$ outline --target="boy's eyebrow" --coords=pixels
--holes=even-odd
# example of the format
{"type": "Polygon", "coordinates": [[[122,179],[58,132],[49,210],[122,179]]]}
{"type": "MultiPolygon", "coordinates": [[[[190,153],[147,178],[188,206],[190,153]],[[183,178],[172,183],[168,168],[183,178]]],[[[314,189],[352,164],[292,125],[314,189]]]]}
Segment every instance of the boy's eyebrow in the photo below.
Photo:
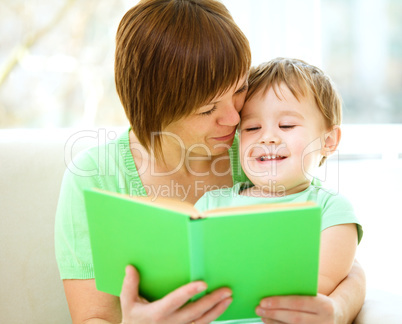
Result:
{"type": "Polygon", "coordinates": [[[278,114],[281,116],[283,115],[287,115],[294,116],[300,118],[304,120],[305,118],[301,114],[296,111],[292,110],[284,110],[286,111],[282,111],[278,114]]]}
{"type": "Polygon", "coordinates": [[[247,115],[242,116],[244,115],[241,115],[241,122],[245,122],[244,121],[253,117],[253,114],[245,114],[247,115]]]}
{"type": "MultiPolygon", "coordinates": [[[[304,120],[305,119],[303,115],[302,115],[296,111],[290,110],[284,110],[286,111],[281,111],[277,114],[280,116],[284,116],[282,115],[289,116],[294,116],[296,117],[304,120]]],[[[255,114],[251,113],[244,115],[241,115],[241,121],[243,121],[243,122],[248,119],[252,118],[255,114]]]]}

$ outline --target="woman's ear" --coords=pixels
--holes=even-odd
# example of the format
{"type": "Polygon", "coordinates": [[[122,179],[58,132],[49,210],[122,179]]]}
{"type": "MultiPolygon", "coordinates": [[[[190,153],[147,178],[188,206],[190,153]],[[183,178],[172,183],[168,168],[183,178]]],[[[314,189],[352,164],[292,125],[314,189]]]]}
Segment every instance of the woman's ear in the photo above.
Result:
{"type": "Polygon", "coordinates": [[[335,125],[331,127],[330,131],[324,134],[324,142],[321,150],[321,154],[325,157],[327,157],[331,155],[337,148],[339,144],[341,137],[341,130],[339,126],[335,125]]]}

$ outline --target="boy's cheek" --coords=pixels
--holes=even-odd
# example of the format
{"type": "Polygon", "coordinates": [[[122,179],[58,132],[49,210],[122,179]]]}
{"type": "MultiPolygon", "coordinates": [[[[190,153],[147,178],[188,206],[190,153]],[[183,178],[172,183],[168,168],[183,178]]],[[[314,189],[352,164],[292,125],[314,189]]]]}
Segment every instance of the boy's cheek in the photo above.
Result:
{"type": "Polygon", "coordinates": [[[316,138],[308,143],[307,146],[305,143],[303,146],[301,142],[298,149],[300,151],[303,158],[305,158],[309,156],[311,157],[317,155],[317,156],[321,154],[322,147],[320,138],[316,138]]]}

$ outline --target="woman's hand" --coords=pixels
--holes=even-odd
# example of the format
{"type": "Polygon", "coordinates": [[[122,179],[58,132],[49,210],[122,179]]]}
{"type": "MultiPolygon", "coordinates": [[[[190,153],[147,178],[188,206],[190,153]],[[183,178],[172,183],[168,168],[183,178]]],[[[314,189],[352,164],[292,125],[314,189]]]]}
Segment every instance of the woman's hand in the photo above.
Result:
{"type": "Polygon", "coordinates": [[[177,289],[163,298],[154,302],[150,303],[145,300],[138,295],[139,275],[135,268],[131,266],[127,266],[126,273],[120,298],[123,320],[123,324],[152,324],[156,323],[171,324],[188,324],[192,323],[201,324],[205,324],[211,322],[221,315],[232,301],[230,289],[226,288],[219,289],[205,296],[194,302],[185,305],[189,299],[207,288],[205,282],[192,282],[177,289]]]}
{"type": "Polygon", "coordinates": [[[336,307],[335,301],[326,295],[319,294],[315,297],[303,296],[276,296],[262,299],[259,306],[256,309],[256,314],[261,317],[264,323],[270,323],[292,324],[296,323],[321,324],[343,324],[342,322],[340,310],[336,307]]]}

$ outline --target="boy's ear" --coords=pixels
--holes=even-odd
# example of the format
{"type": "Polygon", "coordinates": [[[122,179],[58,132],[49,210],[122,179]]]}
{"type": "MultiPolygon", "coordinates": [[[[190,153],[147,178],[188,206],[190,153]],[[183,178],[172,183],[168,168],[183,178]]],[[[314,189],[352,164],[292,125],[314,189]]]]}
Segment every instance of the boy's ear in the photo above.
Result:
{"type": "Polygon", "coordinates": [[[329,132],[325,133],[324,138],[324,142],[322,146],[321,153],[324,157],[327,157],[331,155],[337,148],[339,144],[341,137],[341,130],[339,126],[337,125],[333,125],[335,126],[332,126],[329,132]]]}

